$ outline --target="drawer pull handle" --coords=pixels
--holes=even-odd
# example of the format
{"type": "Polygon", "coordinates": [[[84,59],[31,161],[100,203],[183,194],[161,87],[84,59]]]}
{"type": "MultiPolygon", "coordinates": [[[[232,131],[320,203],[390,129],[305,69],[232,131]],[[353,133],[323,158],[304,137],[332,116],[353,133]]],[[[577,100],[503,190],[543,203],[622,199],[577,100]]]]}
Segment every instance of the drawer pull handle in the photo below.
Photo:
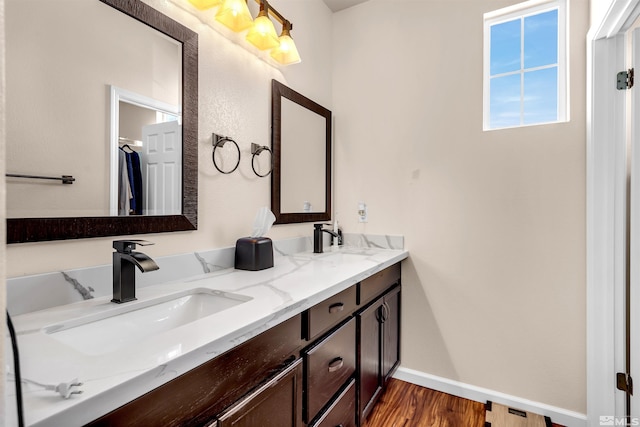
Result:
{"type": "Polygon", "coordinates": [[[337,357],[330,362],[328,366],[328,372],[335,372],[342,368],[344,364],[343,360],[341,357],[337,357]]]}
{"type": "Polygon", "coordinates": [[[329,306],[329,313],[336,313],[340,312],[344,310],[344,304],[342,303],[336,303],[329,306]]]}
{"type": "Polygon", "coordinates": [[[390,310],[389,306],[385,301],[382,306],[382,323],[385,323],[388,319],[390,314],[390,310]]]}

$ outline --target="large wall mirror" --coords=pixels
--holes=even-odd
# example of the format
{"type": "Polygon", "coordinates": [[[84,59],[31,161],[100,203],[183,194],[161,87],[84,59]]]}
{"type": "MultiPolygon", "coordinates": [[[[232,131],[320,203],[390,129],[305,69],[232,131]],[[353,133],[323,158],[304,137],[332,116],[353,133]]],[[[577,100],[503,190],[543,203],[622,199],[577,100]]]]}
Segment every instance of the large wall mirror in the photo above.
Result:
{"type": "Polygon", "coordinates": [[[331,134],[332,124],[331,111],[277,81],[272,80],[272,144],[274,163],[272,177],[271,200],[272,210],[276,217],[276,224],[306,222],[331,220],[331,134]]]}
{"type": "Polygon", "coordinates": [[[197,34],[139,0],[6,0],[6,104],[7,146],[6,150],[7,242],[12,243],[191,230],[197,229],[197,209],[198,39],[197,34]],[[72,182],[32,177],[58,177],[73,176],[72,182]]]}

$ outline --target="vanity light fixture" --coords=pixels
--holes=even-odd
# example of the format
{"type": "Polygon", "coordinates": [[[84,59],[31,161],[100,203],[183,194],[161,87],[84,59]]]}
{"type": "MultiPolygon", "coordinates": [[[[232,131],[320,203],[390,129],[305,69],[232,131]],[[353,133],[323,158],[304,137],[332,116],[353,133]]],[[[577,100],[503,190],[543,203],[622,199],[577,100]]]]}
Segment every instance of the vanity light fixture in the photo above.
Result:
{"type": "Polygon", "coordinates": [[[239,32],[247,29],[251,27],[253,23],[253,20],[247,5],[246,0],[224,0],[215,17],[216,20],[235,32],[239,32]]]}
{"type": "Polygon", "coordinates": [[[268,12],[269,6],[266,0],[260,0],[260,11],[246,37],[249,42],[261,50],[272,49],[278,47],[280,43],[279,42],[274,25],[268,16],[268,12]]]}
{"type": "Polygon", "coordinates": [[[246,40],[258,49],[264,51],[271,49],[270,56],[277,62],[283,65],[289,65],[299,63],[301,59],[296,46],[290,34],[293,26],[291,22],[286,19],[265,0],[254,0],[261,6],[258,16],[253,20],[247,4],[247,0],[187,0],[198,9],[203,10],[219,6],[215,19],[233,31],[240,32],[249,29],[246,40]],[[281,34],[278,38],[271,16],[283,26],[281,34]]]}
{"type": "Polygon", "coordinates": [[[302,62],[295,44],[289,33],[292,26],[290,22],[285,20],[283,24],[283,30],[281,35],[279,38],[279,46],[273,49],[270,53],[271,57],[275,59],[278,62],[284,65],[288,65],[302,62]]]}

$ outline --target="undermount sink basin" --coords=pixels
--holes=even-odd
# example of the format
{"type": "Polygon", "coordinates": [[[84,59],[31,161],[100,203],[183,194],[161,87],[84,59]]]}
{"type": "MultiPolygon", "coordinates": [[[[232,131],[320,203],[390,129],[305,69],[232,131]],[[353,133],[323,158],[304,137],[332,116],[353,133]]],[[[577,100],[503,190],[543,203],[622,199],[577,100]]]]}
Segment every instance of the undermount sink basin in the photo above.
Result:
{"type": "Polygon", "coordinates": [[[345,263],[361,261],[366,257],[362,256],[365,255],[362,250],[354,253],[344,250],[334,250],[328,249],[324,252],[319,254],[310,252],[298,254],[296,255],[298,258],[330,262],[347,262],[345,263]]]}
{"type": "Polygon", "coordinates": [[[197,288],[147,301],[127,303],[108,311],[75,319],[65,323],[54,325],[44,328],[43,332],[55,339],[83,353],[90,355],[98,355],[110,353],[131,345],[136,344],[147,338],[173,329],[225,310],[251,300],[251,297],[203,288],[197,288]]]}

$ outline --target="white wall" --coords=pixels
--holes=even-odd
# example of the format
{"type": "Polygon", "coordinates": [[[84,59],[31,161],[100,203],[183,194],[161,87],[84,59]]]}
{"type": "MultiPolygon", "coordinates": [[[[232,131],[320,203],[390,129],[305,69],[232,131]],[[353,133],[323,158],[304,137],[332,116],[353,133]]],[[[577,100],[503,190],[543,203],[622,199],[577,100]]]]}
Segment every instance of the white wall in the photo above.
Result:
{"type": "Polygon", "coordinates": [[[143,140],[142,129],[145,126],[157,123],[157,111],[121,101],[119,103],[119,137],[123,137],[136,140],[143,140]]]}
{"type": "MultiPolygon", "coordinates": [[[[275,78],[331,110],[331,12],[321,0],[278,0],[273,6],[294,24],[292,33],[304,62],[289,67],[275,68],[221,34],[198,19],[208,14],[194,15],[184,9],[195,10],[185,1],[147,0],[150,5],[199,33],[199,165],[198,230],[193,232],[168,233],[140,236],[157,244],[144,249],[152,257],[234,245],[237,238],[251,234],[254,215],[260,206],[270,206],[270,178],[257,178],[251,169],[250,142],[270,146],[270,117],[271,79],[275,78]],[[242,151],[242,161],[237,171],[230,175],[221,175],[211,163],[211,132],[232,136],[239,144],[242,151]]],[[[7,251],[8,277],[111,263],[111,242],[114,238],[84,239],[83,240],[9,245],[7,251]]],[[[274,238],[312,235],[312,224],[276,226],[268,235],[274,238]]]]}
{"type": "Polygon", "coordinates": [[[336,213],[346,230],[405,235],[411,257],[403,266],[403,317],[402,358],[404,367],[582,413],[586,413],[585,354],[585,38],[589,17],[588,4],[582,0],[570,1],[571,39],[571,119],[570,123],[486,132],[482,132],[482,13],[518,2],[514,0],[372,0],[334,15],[333,101],[335,117],[336,213]],[[357,223],[357,201],[367,202],[369,223],[357,223]]]}

